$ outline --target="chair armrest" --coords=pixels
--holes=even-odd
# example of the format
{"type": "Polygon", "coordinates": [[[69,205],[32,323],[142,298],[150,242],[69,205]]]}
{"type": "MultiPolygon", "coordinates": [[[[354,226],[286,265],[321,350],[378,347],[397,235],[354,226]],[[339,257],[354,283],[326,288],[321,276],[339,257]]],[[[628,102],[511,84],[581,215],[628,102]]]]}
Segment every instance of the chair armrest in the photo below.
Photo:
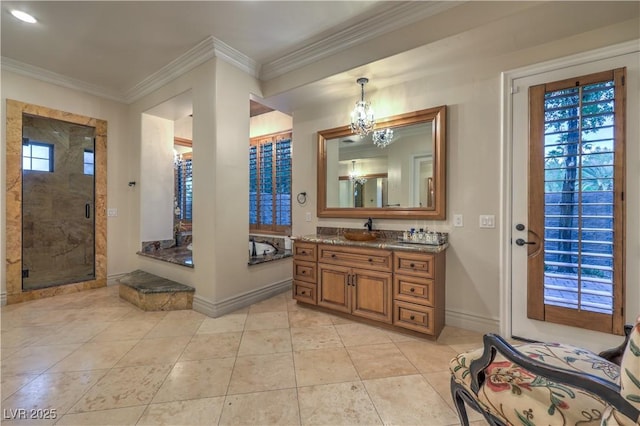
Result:
{"type": "Polygon", "coordinates": [[[628,343],[633,325],[625,325],[624,328],[625,338],[624,342],[615,348],[609,349],[599,353],[598,356],[599,356],[615,364],[620,365],[622,357],[628,343]]]}
{"type": "Polygon", "coordinates": [[[477,395],[485,380],[484,370],[492,363],[498,353],[511,362],[527,370],[532,373],[557,383],[561,383],[580,388],[599,397],[627,417],[635,421],[640,415],[640,411],[623,398],[620,392],[620,386],[588,373],[581,373],[556,367],[540,362],[521,353],[500,336],[493,334],[486,334],[483,338],[484,350],[481,357],[471,362],[469,368],[471,376],[471,389],[477,395]]]}

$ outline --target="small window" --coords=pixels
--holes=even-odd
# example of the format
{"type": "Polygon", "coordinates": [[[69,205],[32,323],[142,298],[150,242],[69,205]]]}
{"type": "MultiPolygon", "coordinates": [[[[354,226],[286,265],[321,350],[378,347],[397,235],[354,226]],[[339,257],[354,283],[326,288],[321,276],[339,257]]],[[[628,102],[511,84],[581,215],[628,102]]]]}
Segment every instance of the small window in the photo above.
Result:
{"type": "Polygon", "coordinates": [[[54,157],[53,152],[54,148],[52,144],[37,142],[33,142],[26,140],[23,144],[23,171],[33,171],[54,172],[53,159],[54,157]]]}
{"type": "Polygon", "coordinates": [[[83,162],[84,168],[84,174],[87,175],[94,175],[94,152],[90,150],[84,150],[84,158],[83,162]]]}

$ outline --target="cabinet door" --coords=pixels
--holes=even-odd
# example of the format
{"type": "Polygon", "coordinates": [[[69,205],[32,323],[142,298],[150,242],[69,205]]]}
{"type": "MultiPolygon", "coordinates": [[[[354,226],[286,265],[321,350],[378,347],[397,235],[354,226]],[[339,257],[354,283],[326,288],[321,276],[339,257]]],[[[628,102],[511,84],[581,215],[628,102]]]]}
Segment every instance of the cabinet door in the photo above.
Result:
{"type": "Polygon", "coordinates": [[[383,272],[365,270],[361,269],[353,269],[352,286],[352,313],[355,315],[383,322],[392,323],[392,274],[383,272]]]}
{"type": "Polygon", "coordinates": [[[318,306],[322,306],[339,311],[350,313],[350,278],[351,268],[335,265],[329,265],[318,263],[318,306]]]}

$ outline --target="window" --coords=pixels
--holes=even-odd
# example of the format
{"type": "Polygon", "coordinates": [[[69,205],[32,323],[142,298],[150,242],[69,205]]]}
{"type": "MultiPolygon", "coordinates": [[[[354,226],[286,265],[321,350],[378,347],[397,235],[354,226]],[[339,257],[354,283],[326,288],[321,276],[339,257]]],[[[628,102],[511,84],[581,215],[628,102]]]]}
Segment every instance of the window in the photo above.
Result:
{"type": "Polygon", "coordinates": [[[22,158],[23,156],[23,170],[28,171],[35,171],[54,172],[54,154],[53,152],[54,148],[52,144],[50,144],[39,142],[33,142],[25,139],[23,143],[22,158]]]}
{"type": "Polygon", "coordinates": [[[530,153],[532,176],[538,176],[545,191],[529,192],[534,204],[541,206],[539,220],[544,233],[543,250],[543,272],[533,285],[541,289],[542,300],[529,300],[538,308],[543,320],[606,332],[618,332],[622,329],[624,298],[624,244],[625,110],[624,69],[609,71],[532,87],[530,94],[532,132],[540,136],[531,140],[530,153]]]}
{"type": "Polygon", "coordinates": [[[94,175],[94,152],[90,150],[84,150],[84,157],[83,162],[84,174],[87,175],[94,175]]]}
{"type": "Polygon", "coordinates": [[[290,231],[291,223],[291,157],[292,147],[291,132],[251,139],[249,148],[250,178],[250,230],[271,233],[284,234],[290,231]]]}
{"type": "Polygon", "coordinates": [[[175,201],[176,205],[175,214],[176,220],[191,222],[192,218],[192,204],[193,200],[192,187],[192,157],[190,153],[186,154],[182,154],[179,159],[176,160],[175,171],[175,201]]]}

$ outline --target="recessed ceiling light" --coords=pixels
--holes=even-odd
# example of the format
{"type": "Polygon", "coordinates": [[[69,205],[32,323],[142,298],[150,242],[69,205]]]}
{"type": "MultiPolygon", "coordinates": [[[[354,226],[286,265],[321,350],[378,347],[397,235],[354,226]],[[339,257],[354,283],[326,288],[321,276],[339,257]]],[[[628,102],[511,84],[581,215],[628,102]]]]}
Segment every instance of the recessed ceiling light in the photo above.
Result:
{"type": "Polygon", "coordinates": [[[22,21],[27,23],[31,23],[32,24],[37,22],[37,21],[34,17],[27,13],[22,11],[16,10],[12,10],[11,13],[13,16],[22,21]]]}

